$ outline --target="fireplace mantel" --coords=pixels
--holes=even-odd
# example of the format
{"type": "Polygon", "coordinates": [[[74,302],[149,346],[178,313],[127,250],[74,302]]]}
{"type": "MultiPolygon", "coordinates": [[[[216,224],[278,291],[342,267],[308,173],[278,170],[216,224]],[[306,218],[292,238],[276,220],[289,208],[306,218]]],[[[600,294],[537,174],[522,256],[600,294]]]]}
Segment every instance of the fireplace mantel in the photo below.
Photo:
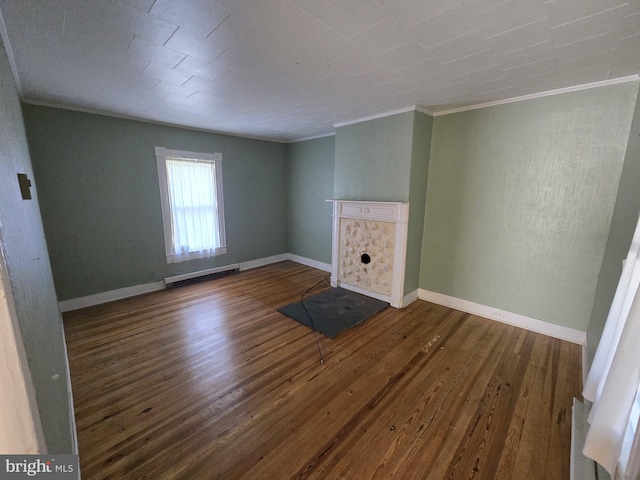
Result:
{"type": "Polygon", "coordinates": [[[395,202],[328,200],[333,203],[332,270],[331,284],[388,302],[395,308],[401,308],[403,296],[409,206],[408,202],[395,202]]]}

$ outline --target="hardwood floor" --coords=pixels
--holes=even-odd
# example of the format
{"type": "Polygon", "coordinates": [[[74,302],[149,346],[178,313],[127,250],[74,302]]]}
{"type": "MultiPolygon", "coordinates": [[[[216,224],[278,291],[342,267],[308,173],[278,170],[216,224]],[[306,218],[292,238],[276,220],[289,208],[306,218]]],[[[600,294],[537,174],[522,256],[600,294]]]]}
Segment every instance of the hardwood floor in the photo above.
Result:
{"type": "Polygon", "coordinates": [[[580,346],[418,300],[402,311],[389,308],[333,339],[318,335],[324,358],[322,365],[311,331],[275,310],[300,298],[301,293],[329,274],[288,261],[216,279],[64,314],[78,430],[81,468],[84,479],[376,479],[569,479],[571,399],[581,392],[580,346]]]}

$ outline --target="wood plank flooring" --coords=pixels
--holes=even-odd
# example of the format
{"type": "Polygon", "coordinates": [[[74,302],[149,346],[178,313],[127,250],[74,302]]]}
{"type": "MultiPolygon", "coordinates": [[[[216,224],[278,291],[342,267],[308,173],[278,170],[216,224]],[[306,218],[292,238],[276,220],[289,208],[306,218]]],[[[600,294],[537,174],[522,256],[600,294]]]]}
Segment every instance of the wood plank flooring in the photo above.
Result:
{"type": "MultiPolygon", "coordinates": [[[[422,301],[401,310],[389,308],[333,339],[318,335],[325,362],[321,365],[313,334],[307,328],[277,312],[277,308],[299,299],[301,294],[329,274],[291,262],[284,262],[224,277],[64,314],[77,423],[82,479],[471,479],[564,480],[569,478],[571,399],[581,392],[580,346],[422,301]]],[[[312,293],[329,287],[326,281],[312,293]]]]}

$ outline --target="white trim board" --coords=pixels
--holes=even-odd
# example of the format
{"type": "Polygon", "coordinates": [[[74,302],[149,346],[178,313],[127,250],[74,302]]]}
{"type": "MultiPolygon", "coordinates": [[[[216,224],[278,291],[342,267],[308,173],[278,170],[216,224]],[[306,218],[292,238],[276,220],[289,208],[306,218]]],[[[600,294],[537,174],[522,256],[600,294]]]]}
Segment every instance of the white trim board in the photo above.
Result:
{"type": "Polygon", "coordinates": [[[290,140],[283,143],[290,143],[288,144],[294,143],[312,140],[331,136],[335,136],[336,134],[335,132],[332,132],[328,133],[320,134],[293,140],[290,140]]]}
{"type": "Polygon", "coordinates": [[[268,257],[264,257],[259,259],[252,260],[245,262],[240,262],[240,266],[239,270],[242,271],[260,267],[263,266],[283,261],[288,260],[288,254],[285,253],[268,257]]]}
{"type": "Polygon", "coordinates": [[[330,264],[311,259],[294,254],[288,253],[287,255],[287,259],[303,265],[318,269],[326,272],[331,273],[332,269],[332,265],[330,264]]]}
{"type": "Polygon", "coordinates": [[[479,304],[474,302],[422,289],[419,289],[418,297],[422,300],[424,300],[497,321],[549,336],[581,345],[586,344],[586,332],[579,330],[547,322],[522,315],[479,304]]]}
{"type": "MultiPolygon", "coordinates": [[[[62,301],[58,304],[61,312],[65,312],[102,304],[139,295],[161,290],[165,288],[165,280],[132,286],[62,301]]],[[[203,274],[214,273],[231,269],[237,268],[242,271],[288,260],[327,272],[331,272],[331,265],[311,259],[289,253],[285,253],[230,265],[214,268],[204,271],[200,271],[166,278],[176,281],[197,277],[203,274]]]]}
{"type": "Polygon", "coordinates": [[[504,99],[483,103],[471,105],[440,111],[433,112],[432,116],[439,116],[462,112],[472,110],[513,103],[539,98],[595,88],[605,86],[636,81],[640,79],[640,75],[633,75],[629,76],[612,79],[580,85],[568,87],[542,92],[504,99]]]}
{"type": "Polygon", "coordinates": [[[127,287],[76,298],[65,300],[59,302],[59,308],[61,312],[66,312],[78,309],[102,304],[160,290],[165,288],[164,280],[127,287]]]}
{"type": "Polygon", "coordinates": [[[417,110],[423,113],[429,114],[427,109],[423,107],[412,106],[405,108],[396,110],[382,113],[366,117],[343,122],[337,123],[332,126],[336,128],[365,122],[386,117],[417,110]]]}

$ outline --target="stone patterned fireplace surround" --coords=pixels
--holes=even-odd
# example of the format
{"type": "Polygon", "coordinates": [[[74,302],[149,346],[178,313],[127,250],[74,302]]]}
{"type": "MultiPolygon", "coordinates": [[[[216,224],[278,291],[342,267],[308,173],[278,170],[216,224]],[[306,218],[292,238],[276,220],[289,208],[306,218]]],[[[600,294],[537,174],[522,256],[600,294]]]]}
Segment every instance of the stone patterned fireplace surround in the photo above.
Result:
{"type": "Polygon", "coordinates": [[[405,202],[387,202],[330,200],[333,204],[332,286],[344,288],[388,302],[395,308],[402,308],[405,268],[409,204],[405,202]]]}

